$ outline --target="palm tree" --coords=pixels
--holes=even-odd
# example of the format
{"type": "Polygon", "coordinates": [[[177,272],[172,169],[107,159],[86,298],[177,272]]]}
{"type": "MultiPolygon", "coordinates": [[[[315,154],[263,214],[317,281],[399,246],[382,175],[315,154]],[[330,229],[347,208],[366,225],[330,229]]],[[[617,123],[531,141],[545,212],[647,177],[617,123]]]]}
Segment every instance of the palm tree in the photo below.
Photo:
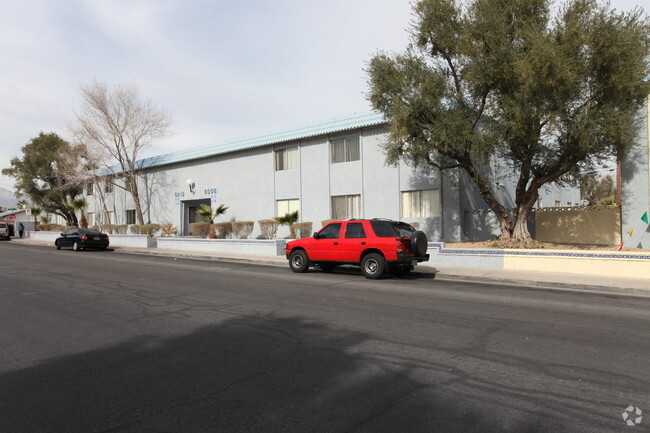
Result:
{"type": "Polygon", "coordinates": [[[35,219],[35,223],[34,230],[36,230],[38,225],[38,216],[41,215],[42,211],[42,209],[37,207],[33,207],[32,209],[31,207],[31,211],[32,217],[33,215],[35,219]]]}
{"type": "Polygon", "coordinates": [[[208,236],[211,240],[216,238],[216,234],[214,230],[214,219],[223,214],[224,214],[229,207],[225,206],[224,204],[220,204],[213,212],[210,206],[204,204],[200,204],[200,209],[196,211],[198,215],[204,218],[208,218],[210,223],[210,231],[208,236]]]}
{"type": "MultiPolygon", "coordinates": [[[[283,216],[279,216],[274,218],[280,225],[286,225],[290,227],[298,222],[299,218],[299,212],[297,209],[295,212],[287,213],[283,216]]],[[[290,235],[291,239],[295,239],[295,234],[293,230],[290,230],[290,235]]]]}
{"type": "Polygon", "coordinates": [[[80,199],[73,200],[68,203],[71,209],[76,212],[78,210],[81,214],[81,218],[79,226],[82,228],[87,228],[88,226],[86,218],[84,212],[87,206],[87,202],[85,198],[78,198],[80,199]]]}
{"type": "Polygon", "coordinates": [[[28,203],[27,200],[23,199],[17,201],[17,207],[20,209],[25,209],[28,203]]]}

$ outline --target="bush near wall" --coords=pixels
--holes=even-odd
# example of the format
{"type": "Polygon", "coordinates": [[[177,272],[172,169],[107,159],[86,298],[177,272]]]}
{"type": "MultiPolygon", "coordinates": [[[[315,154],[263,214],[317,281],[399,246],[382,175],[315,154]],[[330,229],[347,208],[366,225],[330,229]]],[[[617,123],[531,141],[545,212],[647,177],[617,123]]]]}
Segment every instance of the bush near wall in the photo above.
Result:
{"type": "Polygon", "coordinates": [[[217,239],[223,239],[227,238],[232,237],[233,231],[232,222],[222,222],[220,223],[214,223],[214,231],[217,239]]]}
{"type": "Polygon", "coordinates": [[[132,234],[139,234],[140,229],[140,225],[134,224],[130,226],[129,229],[132,234]]]}
{"type": "Polygon", "coordinates": [[[62,225],[56,224],[41,224],[37,226],[37,230],[40,231],[52,231],[56,232],[57,231],[61,232],[66,231],[66,227],[62,225]]]}
{"type": "Polygon", "coordinates": [[[239,239],[247,239],[253,231],[254,227],[254,221],[238,221],[231,223],[232,227],[233,236],[239,239]]]}
{"type": "Polygon", "coordinates": [[[160,227],[161,236],[165,237],[169,237],[174,236],[177,234],[177,229],[173,224],[172,222],[166,221],[160,227]]]}
{"type": "Polygon", "coordinates": [[[196,222],[198,223],[194,223],[190,224],[190,228],[191,232],[192,235],[197,236],[201,238],[207,238],[209,234],[210,230],[210,225],[212,225],[208,222],[196,222]]]}
{"type": "Polygon", "coordinates": [[[293,239],[297,239],[306,238],[311,236],[312,226],[312,222],[304,222],[300,223],[294,224],[290,226],[291,236],[293,239]]]}
{"type": "Polygon", "coordinates": [[[274,239],[276,236],[278,228],[278,224],[276,220],[272,219],[267,219],[265,220],[259,220],[258,223],[260,226],[261,235],[267,239],[274,239]]]}
{"type": "Polygon", "coordinates": [[[145,224],[140,226],[139,227],[139,234],[145,235],[145,234],[150,236],[153,237],[160,229],[160,224],[145,224]]]}
{"type": "Polygon", "coordinates": [[[323,227],[331,222],[335,221],[337,220],[331,219],[328,219],[321,221],[321,227],[323,227]]]}

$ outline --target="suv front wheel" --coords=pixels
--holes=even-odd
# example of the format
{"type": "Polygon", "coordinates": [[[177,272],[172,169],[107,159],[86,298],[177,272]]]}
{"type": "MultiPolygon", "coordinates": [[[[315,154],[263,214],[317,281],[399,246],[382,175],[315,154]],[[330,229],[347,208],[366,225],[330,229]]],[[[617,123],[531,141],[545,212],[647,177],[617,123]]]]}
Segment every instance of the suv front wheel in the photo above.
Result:
{"type": "Polygon", "coordinates": [[[307,255],[304,250],[296,250],[290,253],[289,260],[289,264],[292,271],[298,273],[302,273],[307,270],[309,265],[307,255]]]}
{"type": "Polygon", "coordinates": [[[361,270],[364,276],[369,279],[378,279],[383,275],[386,268],[386,262],[383,256],[379,254],[375,253],[370,253],[363,257],[361,264],[361,270]]]}

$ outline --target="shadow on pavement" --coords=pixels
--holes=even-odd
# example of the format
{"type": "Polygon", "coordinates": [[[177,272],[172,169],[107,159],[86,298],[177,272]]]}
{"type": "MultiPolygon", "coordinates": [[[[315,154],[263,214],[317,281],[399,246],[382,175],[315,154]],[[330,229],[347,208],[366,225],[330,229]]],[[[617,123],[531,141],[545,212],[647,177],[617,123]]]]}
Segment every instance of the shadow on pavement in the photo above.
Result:
{"type": "Polygon", "coordinates": [[[2,433],[19,432],[209,432],[278,432],[482,432],[511,431],[520,432],[563,431],[562,427],[533,413],[523,411],[524,421],[507,419],[507,427],[493,415],[489,399],[473,405],[462,405],[463,394],[445,390],[444,384],[459,381],[439,365],[419,365],[408,357],[389,359],[374,354],[372,337],[366,334],[335,329],[299,318],[282,318],[268,316],[235,318],[173,338],[141,337],[105,348],[53,359],[33,367],[0,375],[0,420],[2,433]],[[414,369],[433,371],[437,384],[424,384],[415,379],[414,369]]]}

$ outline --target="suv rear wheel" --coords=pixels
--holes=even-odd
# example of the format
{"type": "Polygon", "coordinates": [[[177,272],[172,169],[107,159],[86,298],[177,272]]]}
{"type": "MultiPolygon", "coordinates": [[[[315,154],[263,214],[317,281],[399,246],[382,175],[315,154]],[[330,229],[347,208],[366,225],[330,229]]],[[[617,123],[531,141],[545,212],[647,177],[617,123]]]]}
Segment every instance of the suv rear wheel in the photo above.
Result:
{"type": "Polygon", "coordinates": [[[372,253],[365,255],[361,262],[361,270],[364,276],[369,279],[378,279],[383,275],[386,268],[386,262],[383,256],[379,254],[375,253],[372,253]]]}
{"type": "Polygon", "coordinates": [[[301,273],[305,272],[308,268],[309,263],[308,262],[307,253],[303,250],[294,250],[289,257],[289,264],[292,271],[297,273],[301,273]]]}

